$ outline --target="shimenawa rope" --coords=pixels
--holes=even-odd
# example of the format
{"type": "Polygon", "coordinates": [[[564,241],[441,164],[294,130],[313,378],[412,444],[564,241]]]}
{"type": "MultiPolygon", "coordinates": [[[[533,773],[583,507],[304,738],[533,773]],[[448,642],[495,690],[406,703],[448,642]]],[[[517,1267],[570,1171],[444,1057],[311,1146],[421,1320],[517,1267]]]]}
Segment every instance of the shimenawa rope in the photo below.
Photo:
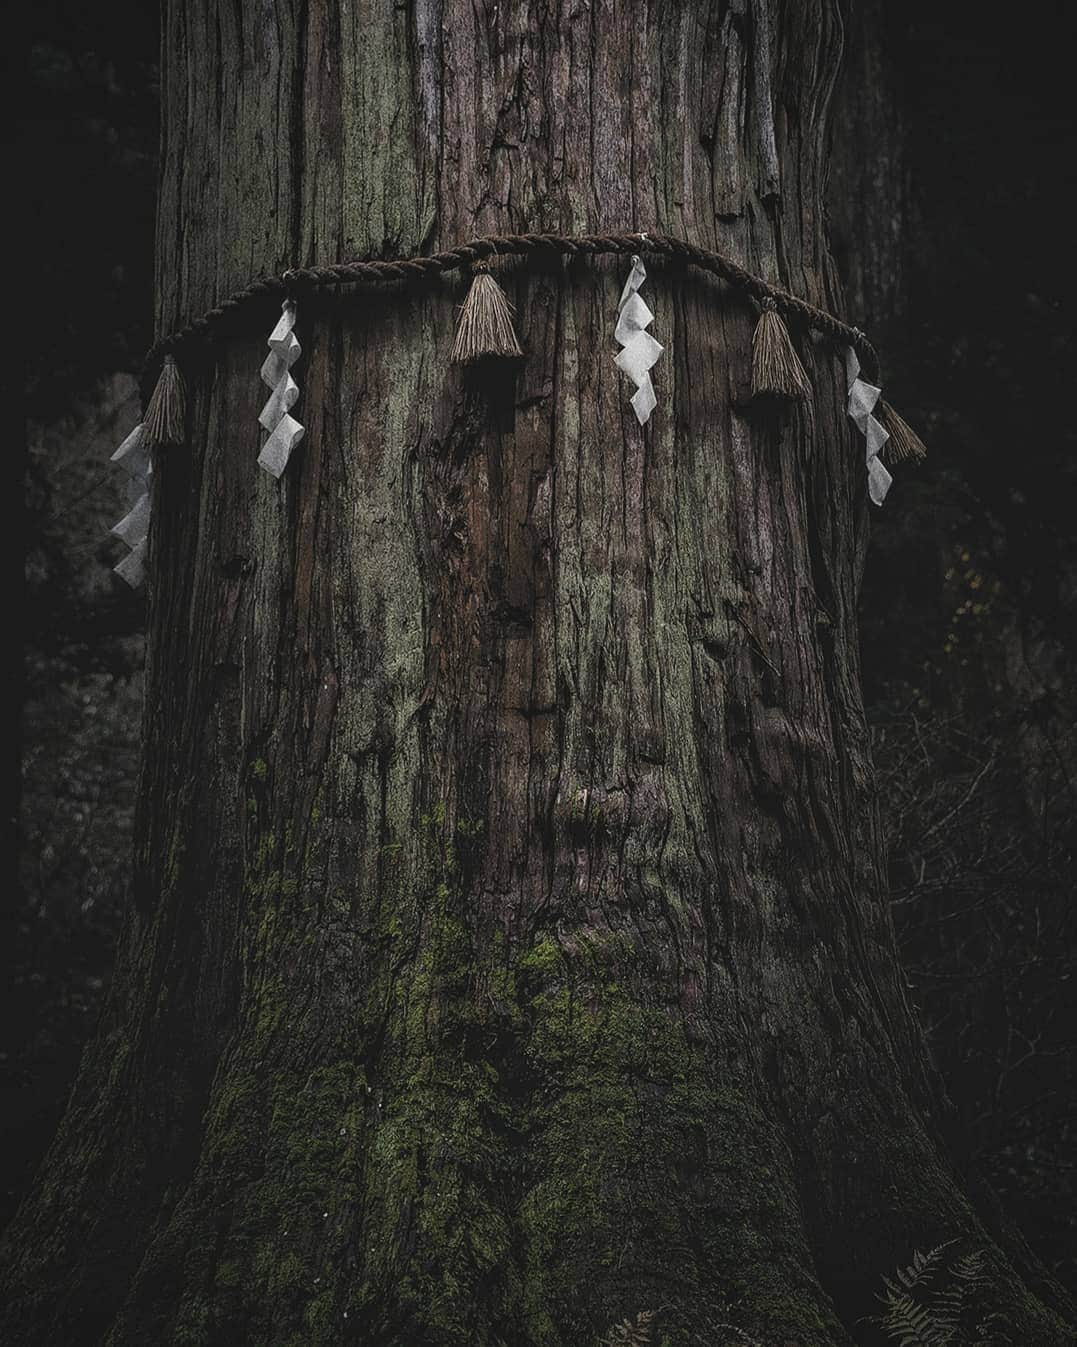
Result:
{"type": "Polygon", "coordinates": [[[269,296],[297,299],[312,289],[332,285],[415,281],[473,266],[495,256],[517,257],[546,253],[571,257],[637,254],[646,257],[669,259],[696,267],[715,276],[752,298],[759,306],[855,349],[869,378],[878,376],[878,358],[874,347],[862,332],[777,286],[765,282],[725,256],[668,235],[635,233],[573,235],[529,233],[483,236],[436,254],[394,259],[359,259],[327,266],[292,268],[281,277],[266,277],[255,280],[197,318],[156,342],[147,353],[143,381],[144,403],[149,401],[149,386],[164,356],[213,339],[219,330],[251,303],[269,296]]]}

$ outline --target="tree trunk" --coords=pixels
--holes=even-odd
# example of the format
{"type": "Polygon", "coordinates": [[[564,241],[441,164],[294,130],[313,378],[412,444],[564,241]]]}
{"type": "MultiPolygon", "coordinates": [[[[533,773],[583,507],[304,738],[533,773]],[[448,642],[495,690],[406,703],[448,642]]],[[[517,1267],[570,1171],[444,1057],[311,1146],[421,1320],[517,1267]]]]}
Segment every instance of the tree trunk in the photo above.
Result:
{"type": "MultiPolygon", "coordinates": [[[[75,1345],[591,1344],[616,1320],[655,1310],[654,1342],[848,1344],[894,1266],[948,1238],[988,1251],[1020,1342],[1062,1342],[1062,1324],[1020,1286],[969,1203],[939,1136],[943,1105],[904,996],[883,887],[879,824],[858,684],[855,612],[867,517],[863,451],[845,417],[841,358],[823,342],[799,343],[815,389],[813,410],[778,421],[747,408],[752,324],[743,300],[695,273],[654,266],[645,291],[665,353],[654,372],[660,407],[641,432],[611,358],[615,304],[626,267],[593,263],[502,268],[528,358],[517,374],[483,388],[447,365],[463,281],[301,305],[304,444],[279,484],[255,468],[266,318],[190,374],[192,442],[160,456],[152,547],[149,672],[134,891],[111,998],[38,1187],[8,1236],[15,1292],[8,1340],[75,1345]]],[[[169,0],[165,33],[157,326],[164,333],[258,275],[354,254],[403,255],[498,230],[653,230],[719,249],[816,304],[840,308],[823,226],[829,107],[843,44],[833,1],[470,6],[461,0],[260,6],[169,0]]]]}

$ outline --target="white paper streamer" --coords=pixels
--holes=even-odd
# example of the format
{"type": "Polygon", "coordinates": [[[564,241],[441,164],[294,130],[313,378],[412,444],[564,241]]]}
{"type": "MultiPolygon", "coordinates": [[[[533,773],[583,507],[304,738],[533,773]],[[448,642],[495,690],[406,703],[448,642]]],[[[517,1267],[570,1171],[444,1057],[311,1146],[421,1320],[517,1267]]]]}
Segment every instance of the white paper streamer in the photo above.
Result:
{"type": "Polygon", "coordinates": [[[144,443],[143,425],[139,423],[132,431],[111,456],[110,461],[121,465],[130,477],[129,494],[131,500],[137,499],[148,487],[152,474],[152,461],[150,448],[144,443]]]}
{"type": "Polygon", "coordinates": [[[635,382],[637,390],[630,400],[640,425],[646,424],[657,402],[649,372],[665,348],[646,329],[655,317],[638,293],[647,273],[639,256],[633,255],[631,271],[623,289],[619,302],[615,338],[623,348],[615,357],[615,364],[635,382]]]}
{"type": "Polygon", "coordinates": [[[259,423],[270,433],[258,457],[258,463],[275,478],[279,478],[287,465],[291,452],[304,436],[305,428],[289,414],[299,395],[299,388],[289,371],[303,351],[294,332],[296,309],[293,301],[287,299],[282,306],[282,315],[268,339],[270,351],[260,370],[263,381],[272,391],[259,416],[259,423]]]}
{"type": "Polygon", "coordinates": [[[134,588],[144,580],[147,539],[151,516],[152,457],[150,449],[144,442],[143,426],[140,422],[111,456],[110,461],[119,464],[129,475],[128,493],[132,508],[127,515],[111,528],[110,532],[124,541],[133,550],[114,569],[115,573],[134,588]]]}
{"type": "Polygon", "coordinates": [[[144,541],[148,534],[151,511],[150,498],[147,490],[139,497],[131,511],[118,523],[111,528],[110,532],[124,541],[131,549],[144,541]]]}
{"type": "Polygon", "coordinates": [[[145,578],[145,557],[147,545],[145,540],[137,545],[114,569],[114,573],[118,575],[132,588],[136,588],[142,584],[145,578]]]}
{"type": "Polygon", "coordinates": [[[848,392],[848,415],[865,436],[866,446],[866,461],[869,497],[875,505],[881,506],[892,483],[892,476],[878,457],[890,435],[872,413],[881,393],[881,389],[859,378],[861,366],[853,347],[847,347],[846,352],[846,369],[848,392]]]}

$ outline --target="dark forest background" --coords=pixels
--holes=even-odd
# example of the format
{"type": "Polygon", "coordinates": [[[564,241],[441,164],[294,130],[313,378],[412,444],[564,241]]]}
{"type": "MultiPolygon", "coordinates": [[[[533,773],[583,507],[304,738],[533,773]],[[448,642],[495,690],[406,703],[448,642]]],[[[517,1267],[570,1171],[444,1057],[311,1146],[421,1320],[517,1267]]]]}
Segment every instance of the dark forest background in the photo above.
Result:
{"type": "MultiPolygon", "coordinates": [[[[835,251],[855,295],[878,309],[850,315],[880,342],[887,391],[932,449],[925,467],[901,470],[884,510],[875,512],[861,624],[866,693],[888,837],[894,914],[910,987],[955,1106],[963,1158],[987,1176],[1039,1255],[1070,1288],[1077,1288],[1077,1190],[1073,867],[1077,812],[1074,658],[1077,639],[1077,434],[1072,223],[1077,139],[1069,69],[1077,23],[1068,6],[1033,0],[1018,12],[974,4],[885,3],[884,52],[903,161],[897,283],[853,284],[865,238],[836,205],[835,251]]],[[[19,305],[19,343],[26,365],[25,513],[13,540],[24,589],[18,873],[2,931],[0,1225],[13,1213],[54,1130],[108,978],[123,905],[138,767],[144,601],[110,573],[126,550],[107,530],[126,509],[123,484],[107,457],[138,416],[135,375],[152,335],[152,255],[157,136],[157,21],[154,7],[123,0],[89,11],[67,0],[36,4],[21,104],[26,273],[35,277],[33,302],[19,305]]]]}

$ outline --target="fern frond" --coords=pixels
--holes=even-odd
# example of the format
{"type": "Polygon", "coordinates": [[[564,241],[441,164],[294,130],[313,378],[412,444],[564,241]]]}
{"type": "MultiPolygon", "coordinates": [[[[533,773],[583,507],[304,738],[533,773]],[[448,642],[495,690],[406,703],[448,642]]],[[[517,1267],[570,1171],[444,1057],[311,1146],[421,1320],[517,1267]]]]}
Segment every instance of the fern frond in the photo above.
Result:
{"type": "Polygon", "coordinates": [[[886,1312],[881,1318],[881,1326],[888,1336],[901,1347],[949,1347],[952,1338],[948,1330],[936,1323],[929,1309],[915,1300],[908,1292],[892,1291],[886,1297],[886,1312]]]}
{"type": "Polygon", "coordinates": [[[975,1337],[972,1341],[974,1347],[1010,1347],[1011,1339],[1004,1330],[1012,1326],[1008,1316],[997,1311],[992,1311],[978,1319],[975,1330],[975,1337]]]}
{"type": "Polygon", "coordinates": [[[656,1313],[654,1310],[643,1310],[638,1313],[634,1322],[627,1318],[612,1326],[601,1340],[600,1347],[648,1347],[651,1341],[651,1325],[656,1313]]]}
{"type": "Polygon", "coordinates": [[[883,1277],[885,1292],[880,1297],[886,1311],[873,1320],[898,1347],[986,1347],[987,1342],[1003,1344],[1007,1339],[997,1337],[999,1315],[986,1312],[983,1300],[989,1286],[987,1251],[976,1250],[948,1263],[943,1254],[955,1241],[951,1240],[925,1253],[915,1251],[911,1264],[896,1271],[893,1278],[883,1277]]]}
{"type": "Polygon", "coordinates": [[[950,1283],[931,1294],[929,1301],[932,1313],[937,1322],[955,1332],[959,1327],[965,1311],[968,1297],[966,1285],[950,1283]]]}
{"type": "Polygon", "coordinates": [[[976,1250],[955,1261],[952,1271],[954,1276],[964,1282],[979,1285],[984,1281],[987,1255],[985,1250],[976,1250]]]}
{"type": "Polygon", "coordinates": [[[912,1263],[906,1269],[898,1269],[895,1275],[900,1285],[911,1292],[933,1276],[940,1270],[943,1252],[956,1241],[951,1240],[939,1245],[925,1253],[914,1251],[912,1263]]]}

